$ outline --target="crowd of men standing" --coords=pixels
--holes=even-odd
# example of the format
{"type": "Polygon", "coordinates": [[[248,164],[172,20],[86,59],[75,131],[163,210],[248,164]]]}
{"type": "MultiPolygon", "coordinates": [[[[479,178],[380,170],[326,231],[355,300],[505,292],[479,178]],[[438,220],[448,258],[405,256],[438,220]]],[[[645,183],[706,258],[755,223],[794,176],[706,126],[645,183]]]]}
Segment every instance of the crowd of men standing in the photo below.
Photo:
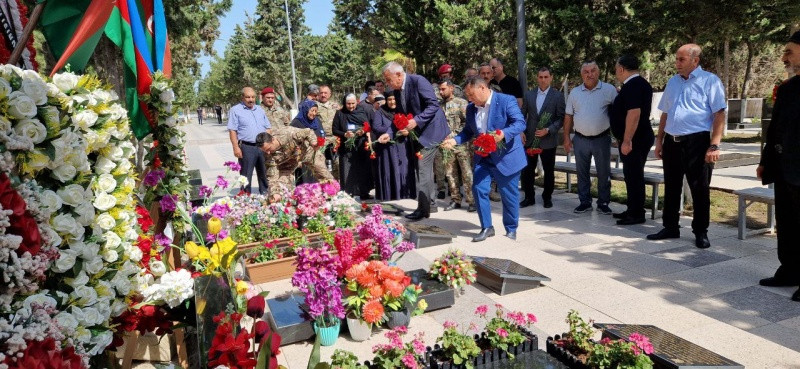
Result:
{"type": "MultiPolygon", "coordinates": [[[[446,64],[438,68],[439,80],[432,82],[406,71],[397,62],[383,67],[383,81],[368,82],[361,96],[347,94],[340,105],[330,100],[331,87],[312,85],[294,120],[276,102],[273,88],[261,89],[261,106],[256,106],[254,89],[244,88],[242,103],[230,109],[228,127],[234,152],[242,164],[242,175],[250,179],[255,168],[261,194],[273,183],[291,186],[298,181],[340,179],[344,190],[365,200],[372,190],[380,201],[416,197],[418,206],[407,218],[418,221],[437,211],[435,197],[451,199],[444,211],[461,209],[463,199],[469,212],[477,211],[482,228],[472,241],[479,242],[494,236],[489,200],[502,201],[504,229],[508,238],[516,239],[519,208],[536,204],[534,182],[539,159],[544,173],[541,201],[545,208],[552,207],[556,150],[561,139],[565,151],[574,153],[578,180],[578,203],[574,213],[595,211],[616,218],[619,226],[645,223],[645,194],[644,169],[651,149],[663,163],[665,188],[663,228],[646,239],[660,240],[680,237],[679,215],[684,177],[691,191],[694,211],[691,226],[697,248],[709,248],[710,184],[714,163],[718,160],[727,104],[721,79],[700,67],[702,49],[696,44],[684,44],[675,53],[676,74],[669,80],[658,106],[661,112],[656,135],[650,122],[653,88],[639,73],[640,61],[634,54],[618,57],[615,67],[616,86],[599,80],[600,68],[591,60],[580,65],[581,83],[566,94],[552,86],[553,76],[549,67],[538,68],[535,88],[526,92],[518,80],[505,74],[503,62],[497,58],[465,70],[463,85],[453,82],[453,66],[446,64]],[[626,210],[614,213],[610,207],[610,168],[612,137],[617,143],[627,190],[626,210]],[[474,139],[483,134],[491,135],[500,149],[488,155],[475,155],[474,139]],[[592,162],[596,171],[598,193],[595,209],[590,191],[592,162]],[[392,123],[398,114],[407,118],[407,126],[401,128],[392,123]],[[520,201],[520,184],[525,197],[520,201]]],[[[795,209],[800,206],[797,145],[785,140],[797,138],[800,96],[793,92],[800,76],[800,33],[794,34],[787,45],[783,61],[798,74],[780,88],[776,105],[777,126],[770,127],[765,152],[758,174],[767,183],[775,182],[781,267],[774,277],[760,281],[768,286],[800,284],[800,253],[796,249],[800,221],[795,209]]],[[[792,298],[800,300],[800,289],[792,298]]]]}

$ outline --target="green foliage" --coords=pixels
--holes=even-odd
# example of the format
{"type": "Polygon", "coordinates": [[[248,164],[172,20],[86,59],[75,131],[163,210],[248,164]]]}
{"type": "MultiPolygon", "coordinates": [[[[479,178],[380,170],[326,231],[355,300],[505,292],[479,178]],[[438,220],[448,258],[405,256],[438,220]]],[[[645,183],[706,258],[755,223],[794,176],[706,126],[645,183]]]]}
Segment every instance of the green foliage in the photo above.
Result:
{"type": "Polygon", "coordinates": [[[642,353],[637,354],[633,348],[635,344],[624,340],[608,341],[604,340],[606,344],[594,344],[587,359],[587,364],[591,367],[602,369],[653,369],[653,362],[648,356],[642,353]]]}
{"type": "Polygon", "coordinates": [[[349,351],[340,349],[336,349],[331,357],[331,361],[330,365],[332,369],[366,369],[366,366],[358,363],[358,357],[353,353],[349,351]]]}
{"type": "Polygon", "coordinates": [[[442,336],[438,337],[436,342],[440,343],[446,357],[450,359],[454,365],[459,365],[464,364],[469,369],[473,368],[471,360],[479,355],[481,351],[473,337],[467,334],[459,332],[456,328],[455,323],[451,326],[446,326],[442,336]]]}
{"type": "MultiPolygon", "coordinates": [[[[519,329],[517,325],[505,319],[500,315],[498,315],[490,320],[485,327],[487,337],[493,347],[501,349],[507,353],[511,359],[515,356],[509,352],[509,348],[520,344],[526,340],[526,338],[519,329]]],[[[499,309],[498,314],[501,314],[499,309]]]]}
{"type": "Polygon", "coordinates": [[[568,337],[571,341],[572,346],[578,349],[582,352],[591,352],[593,345],[590,340],[594,334],[594,331],[591,326],[592,325],[592,321],[587,322],[582,319],[576,310],[570,310],[566,320],[569,325],[569,330],[568,337]]]}

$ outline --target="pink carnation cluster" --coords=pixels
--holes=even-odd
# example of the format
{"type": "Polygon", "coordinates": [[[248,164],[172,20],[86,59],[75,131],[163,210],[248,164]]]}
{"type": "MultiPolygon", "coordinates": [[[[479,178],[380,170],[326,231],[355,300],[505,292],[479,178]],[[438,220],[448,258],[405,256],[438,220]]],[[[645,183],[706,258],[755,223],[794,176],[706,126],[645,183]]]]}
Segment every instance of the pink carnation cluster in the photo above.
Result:
{"type": "Polygon", "coordinates": [[[633,332],[627,339],[635,345],[632,348],[635,354],[638,355],[640,354],[640,350],[647,354],[652,354],[654,350],[653,346],[648,337],[637,332],[633,332]]]}
{"type": "Polygon", "coordinates": [[[299,214],[310,218],[316,216],[319,211],[324,205],[327,199],[321,185],[318,183],[311,183],[307,184],[302,184],[296,187],[291,197],[295,200],[299,214]]]}

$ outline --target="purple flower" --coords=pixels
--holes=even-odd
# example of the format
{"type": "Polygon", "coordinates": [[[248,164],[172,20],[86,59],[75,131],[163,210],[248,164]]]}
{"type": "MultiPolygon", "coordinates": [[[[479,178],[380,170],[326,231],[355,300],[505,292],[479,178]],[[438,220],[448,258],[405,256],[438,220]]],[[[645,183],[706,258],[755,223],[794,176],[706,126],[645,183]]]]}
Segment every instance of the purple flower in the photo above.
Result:
{"type": "Polygon", "coordinates": [[[218,234],[219,238],[222,239],[227,238],[229,234],[228,231],[229,230],[223,229],[218,234]]]}
{"type": "Polygon", "coordinates": [[[167,247],[171,245],[172,241],[172,239],[171,239],[162,233],[158,233],[155,237],[156,242],[160,245],[164,247],[167,247]]]}
{"type": "Polygon", "coordinates": [[[148,172],[144,179],[144,184],[148,186],[153,187],[157,185],[165,176],[165,172],[160,170],[153,170],[149,172],[148,172]]]}
{"type": "Polygon", "coordinates": [[[160,207],[162,212],[171,212],[176,210],[176,206],[177,196],[173,195],[164,195],[159,202],[160,203],[160,207]]]}
{"type": "Polygon", "coordinates": [[[297,269],[291,280],[292,284],[306,295],[305,301],[309,308],[309,314],[315,319],[329,319],[333,317],[344,319],[345,311],[342,301],[342,292],[337,279],[338,259],[331,256],[328,251],[329,246],[326,244],[319,248],[301,248],[297,253],[297,269]]]}
{"type": "Polygon", "coordinates": [[[203,185],[199,188],[199,195],[205,198],[209,197],[211,196],[213,191],[212,190],[210,187],[203,185]]]}
{"type": "Polygon", "coordinates": [[[241,167],[239,163],[232,161],[228,161],[223,164],[231,170],[237,172],[241,170],[241,167]]]}
{"type": "Polygon", "coordinates": [[[329,196],[333,196],[337,194],[340,190],[340,183],[334,180],[333,181],[327,182],[323,184],[322,185],[322,189],[325,194],[329,196]]]}
{"type": "Polygon", "coordinates": [[[216,182],[216,186],[221,188],[223,189],[227,189],[228,185],[229,185],[227,180],[222,176],[221,175],[217,178],[216,182]]]}
{"type": "Polygon", "coordinates": [[[231,209],[230,208],[227,204],[222,204],[214,203],[209,211],[209,214],[220,219],[224,219],[227,216],[231,209]]]}

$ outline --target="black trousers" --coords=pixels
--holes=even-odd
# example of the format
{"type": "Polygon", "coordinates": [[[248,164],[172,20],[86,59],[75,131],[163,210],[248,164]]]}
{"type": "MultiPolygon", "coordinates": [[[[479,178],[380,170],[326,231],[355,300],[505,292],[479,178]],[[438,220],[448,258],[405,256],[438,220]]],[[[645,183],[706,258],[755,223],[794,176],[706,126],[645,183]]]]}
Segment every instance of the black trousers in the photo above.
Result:
{"type": "Polygon", "coordinates": [[[247,185],[241,189],[247,193],[251,193],[252,181],[252,175],[255,168],[255,170],[260,194],[268,194],[268,184],[266,174],[266,164],[263,152],[258,147],[241,143],[240,146],[242,153],[242,158],[238,159],[238,161],[241,167],[240,174],[246,177],[248,181],[247,185]]]}
{"type": "Polygon", "coordinates": [[[526,155],[527,165],[521,172],[521,183],[522,189],[525,193],[525,199],[533,199],[535,196],[534,183],[536,172],[537,162],[541,156],[544,173],[544,179],[542,199],[547,200],[551,200],[554,189],[554,170],[556,154],[556,148],[550,149],[544,149],[541,154],[530,156],[526,155]]]}
{"type": "Polygon", "coordinates": [[[645,218],[645,194],[644,169],[653,141],[652,140],[648,143],[634,143],[632,151],[627,155],[623,155],[620,149],[620,157],[623,164],[623,172],[625,181],[627,196],[627,208],[626,212],[630,218],[645,218]]]}
{"type": "Polygon", "coordinates": [[[667,134],[662,147],[663,167],[665,179],[665,193],[663,217],[663,224],[666,229],[678,229],[679,223],[680,203],[684,176],[685,176],[692,194],[694,214],[692,224],[693,233],[706,233],[709,225],[710,201],[710,191],[709,187],[713,168],[713,164],[705,163],[705,156],[710,144],[710,132],[700,132],[694,134],[680,137],[680,142],[676,142],[672,136],[667,134]]]}
{"type": "Polygon", "coordinates": [[[797,282],[800,285],[800,246],[800,213],[797,212],[800,207],[800,186],[794,185],[787,182],[781,178],[776,180],[774,187],[775,189],[775,200],[777,240],[777,246],[778,258],[781,264],[775,275],[778,279],[784,279],[797,282]]]}
{"type": "Polygon", "coordinates": [[[417,209],[424,214],[429,213],[432,206],[435,206],[435,195],[436,185],[434,177],[434,166],[435,154],[438,149],[437,145],[432,147],[419,149],[419,153],[424,156],[417,160],[417,174],[415,178],[416,182],[417,196],[418,204],[417,209]]]}

